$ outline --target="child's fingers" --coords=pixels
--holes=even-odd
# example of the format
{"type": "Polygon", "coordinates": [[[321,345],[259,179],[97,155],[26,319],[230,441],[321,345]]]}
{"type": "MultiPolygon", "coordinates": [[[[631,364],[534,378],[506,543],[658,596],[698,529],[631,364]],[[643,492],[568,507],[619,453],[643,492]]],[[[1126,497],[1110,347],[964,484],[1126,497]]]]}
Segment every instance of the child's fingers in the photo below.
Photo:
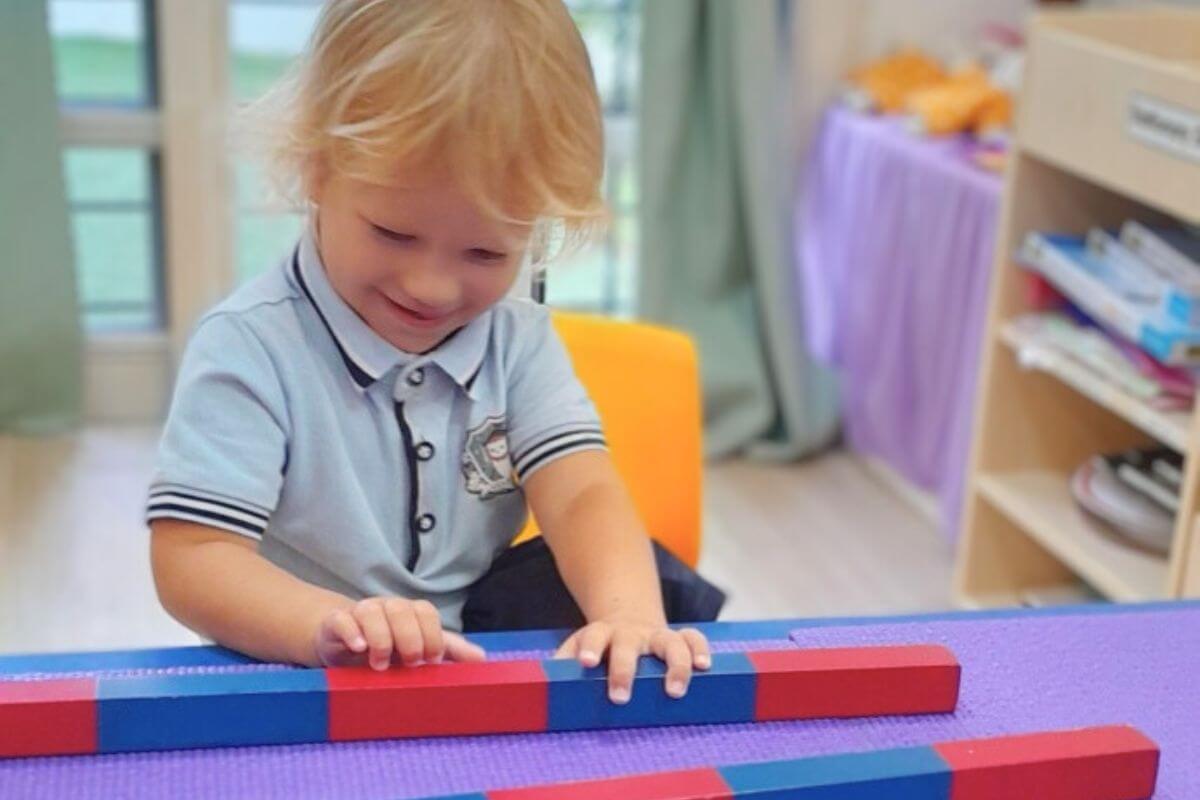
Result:
{"type": "Polygon", "coordinates": [[[679,631],[680,636],[684,639],[690,649],[694,668],[702,670],[706,670],[711,667],[712,660],[709,642],[701,632],[693,628],[684,628],[679,631]]]}
{"type": "Polygon", "coordinates": [[[326,630],[332,637],[349,651],[353,653],[363,653],[367,648],[367,642],[359,625],[351,614],[344,610],[338,610],[329,616],[325,623],[326,630]]]}
{"type": "Polygon", "coordinates": [[[609,646],[608,661],[609,677],[608,675],[609,697],[613,703],[623,704],[628,702],[632,694],[632,684],[636,671],[638,658],[641,654],[643,640],[641,634],[628,630],[618,630],[613,636],[609,646]]]}
{"type": "Polygon", "coordinates": [[[482,647],[469,641],[459,634],[444,630],[445,653],[448,658],[455,661],[474,662],[486,660],[486,653],[482,647]]]}
{"type": "Polygon", "coordinates": [[[577,631],[569,636],[558,648],[553,657],[556,659],[573,659],[577,657],[579,651],[580,635],[580,631],[577,631]]]}
{"type": "Polygon", "coordinates": [[[424,649],[422,657],[425,662],[432,663],[439,663],[443,658],[445,649],[441,619],[435,606],[427,600],[417,600],[412,603],[413,611],[422,636],[424,649]]]}
{"type": "Polygon", "coordinates": [[[651,646],[652,652],[666,664],[665,687],[668,695],[675,698],[680,698],[686,693],[692,674],[693,654],[689,645],[682,635],[665,628],[659,631],[652,637],[651,646]]]}
{"type": "Polygon", "coordinates": [[[357,603],[352,614],[362,630],[368,646],[368,664],[376,670],[385,670],[389,665],[393,648],[392,632],[383,607],[383,602],[378,598],[368,598],[357,603]]]}
{"type": "Polygon", "coordinates": [[[411,601],[393,597],[383,603],[390,628],[394,649],[405,666],[412,666],[422,662],[424,654],[424,642],[421,628],[411,601]]]}
{"type": "Polygon", "coordinates": [[[593,667],[598,665],[609,648],[613,637],[613,627],[603,622],[597,622],[589,625],[578,632],[579,639],[576,656],[585,667],[593,667]]]}

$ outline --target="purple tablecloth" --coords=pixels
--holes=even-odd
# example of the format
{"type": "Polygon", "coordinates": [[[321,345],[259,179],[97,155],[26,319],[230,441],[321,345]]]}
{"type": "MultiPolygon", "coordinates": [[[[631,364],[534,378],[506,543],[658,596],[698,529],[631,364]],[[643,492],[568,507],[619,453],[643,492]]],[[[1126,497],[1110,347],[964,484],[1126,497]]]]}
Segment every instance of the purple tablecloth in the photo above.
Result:
{"type": "Polygon", "coordinates": [[[798,209],[797,266],[804,289],[807,336],[813,355],[837,370],[841,386],[843,425],[849,445],[857,451],[880,458],[916,485],[938,495],[946,536],[956,535],[968,454],[977,370],[1002,180],[968,162],[965,141],[958,138],[931,140],[910,136],[896,120],[863,116],[838,107],[827,113],[803,178],[798,209]]]}
{"type": "MultiPolygon", "coordinates": [[[[250,797],[289,800],[331,797],[389,800],[641,772],[933,743],[941,739],[970,738],[1105,723],[1129,723],[1156,739],[1163,753],[1158,800],[1194,800],[1200,796],[1200,748],[1196,732],[1200,701],[1195,678],[1200,656],[1200,603],[1179,603],[1128,607],[1100,606],[1050,612],[1026,611],[938,615],[890,620],[791,620],[767,623],[725,623],[705,627],[719,650],[748,650],[808,646],[901,642],[943,642],[956,652],[963,666],[961,700],[955,714],[630,730],[330,744],[0,760],[0,797],[10,800],[29,798],[126,798],[250,797]]],[[[216,668],[238,670],[263,668],[235,664],[216,668]]]]}

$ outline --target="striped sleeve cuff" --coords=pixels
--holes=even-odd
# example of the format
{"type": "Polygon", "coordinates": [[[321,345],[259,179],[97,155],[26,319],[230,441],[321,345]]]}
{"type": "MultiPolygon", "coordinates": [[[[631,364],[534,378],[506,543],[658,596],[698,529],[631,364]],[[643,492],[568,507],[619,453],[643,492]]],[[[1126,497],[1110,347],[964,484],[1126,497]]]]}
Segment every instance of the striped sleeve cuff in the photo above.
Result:
{"type": "Polygon", "coordinates": [[[607,450],[607,444],[601,428],[595,425],[589,425],[560,430],[536,440],[514,455],[513,464],[519,479],[523,481],[539,469],[566,455],[587,450],[607,450]]]}
{"type": "Polygon", "coordinates": [[[260,541],[269,521],[269,513],[262,508],[223,496],[217,496],[192,489],[175,486],[158,486],[151,489],[147,505],[146,518],[147,523],[156,519],[169,518],[193,522],[229,531],[260,541]]]}

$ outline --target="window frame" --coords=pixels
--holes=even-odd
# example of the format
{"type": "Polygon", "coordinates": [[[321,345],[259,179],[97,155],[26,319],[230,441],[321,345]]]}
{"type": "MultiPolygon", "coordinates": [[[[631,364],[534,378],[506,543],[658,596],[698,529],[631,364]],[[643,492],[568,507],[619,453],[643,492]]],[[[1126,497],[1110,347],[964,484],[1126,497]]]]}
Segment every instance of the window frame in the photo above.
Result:
{"type": "Polygon", "coordinates": [[[228,56],[227,3],[186,0],[140,0],[144,23],[146,104],[68,102],[60,104],[59,131],[61,148],[110,147],[145,149],[149,155],[153,268],[159,329],[146,331],[86,330],[84,400],[86,418],[94,422],[148,422],[161,419],[168,402],[175,364],[199,315],[233,286],[232,216],[227,212],[232,186],[227,153],[228,56]]]}

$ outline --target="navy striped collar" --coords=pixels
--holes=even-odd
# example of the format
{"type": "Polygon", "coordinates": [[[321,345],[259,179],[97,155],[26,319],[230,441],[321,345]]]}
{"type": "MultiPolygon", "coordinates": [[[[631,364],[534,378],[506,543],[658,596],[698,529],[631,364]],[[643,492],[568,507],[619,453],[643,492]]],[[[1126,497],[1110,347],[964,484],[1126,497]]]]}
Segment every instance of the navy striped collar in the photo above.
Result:
{"type": "Polygon", "coordinates": [[[310,228],[306,229],[288,264],[288,277],[307,298],[334,343],[352,381],[363,392],[394,368],[426,360],[440,367],[473,398],[475,380],[483,364],[490,341],[492,313],[490,309],[453,333],[433,350],[423,354],[414,354],[398,349],[379,336],[337,293],[329,282],[310,228]]]}

